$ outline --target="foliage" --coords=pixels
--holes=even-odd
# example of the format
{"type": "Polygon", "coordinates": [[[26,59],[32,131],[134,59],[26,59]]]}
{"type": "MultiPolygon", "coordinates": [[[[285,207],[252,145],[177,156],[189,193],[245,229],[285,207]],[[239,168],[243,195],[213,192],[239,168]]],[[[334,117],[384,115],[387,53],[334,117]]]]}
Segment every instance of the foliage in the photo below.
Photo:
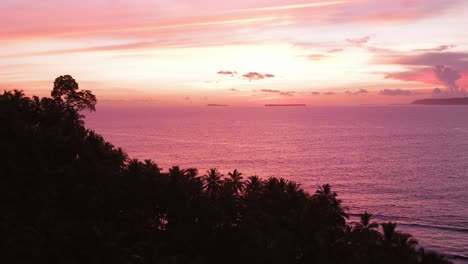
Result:
{"type": "Polygon", "coordinates": [[[94,110],[95,98],[90,92],[77,92],[78,86],[71,76],[62,76],[56,79],[51,98],[26,97],[21,91],[5,92],[0,96],[0,136],[1,140],[0,165],[0,229],[2,253],[0,257],[2,263],[272,263],[449,263],[443,256],[415,249],[417,243],[410,235],[396,231],[394,223],[382,224],[383,234],[378,229],[378,224],[371,221],[372,215],[365,212],[357,224],[348,223],[346,210],[329,185],[322,185],[313,196],[305,192],[295,182],[276,178],[262,179],[256,176],[244,177],[236,169],[225,177],[216,169],[210,169],[201,177],[194,168],[182,169],[176,166],[164,172],[152,161],[131,159],[120,149],[113,146],[93,131],[86,129],[79,111],[85,109],[94,110]]]}
{"type": "Polygon", "coordinates": [[[54,86],[51,94],[52,98],[60,101],[64,100],[66,105],[74,108],[79,111],[84,110],[95,111],[95,107],[97,100],[90,90],[86,90],[78,91],[79,87],[77,82],[69,75],[65,75],[56,78],[54,82],[54,86]]]}

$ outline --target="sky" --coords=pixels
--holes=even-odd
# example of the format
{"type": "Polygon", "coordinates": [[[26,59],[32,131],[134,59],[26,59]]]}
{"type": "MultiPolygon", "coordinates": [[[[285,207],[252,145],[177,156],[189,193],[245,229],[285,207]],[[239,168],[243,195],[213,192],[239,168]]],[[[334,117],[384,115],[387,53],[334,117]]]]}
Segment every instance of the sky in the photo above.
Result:
{"type": "Polygon", "coordinates": [[[1,0],[0,8],[0,90],[22,89],[29,95],[48,96],[56,76],[70,74],[77,80],[81,88],[92,90],[97,96],[100,105],[203,105],[207,104],[260,105],[271,103],[304,103],[310,105],[343,105],[408,103],[419,98],[468,96],[468,15],[468,0],[332,0],[328,1],[282,0],[239,0],[235,1],[203,0],[85,0],[77,1],[55,0],[1,0]]]}

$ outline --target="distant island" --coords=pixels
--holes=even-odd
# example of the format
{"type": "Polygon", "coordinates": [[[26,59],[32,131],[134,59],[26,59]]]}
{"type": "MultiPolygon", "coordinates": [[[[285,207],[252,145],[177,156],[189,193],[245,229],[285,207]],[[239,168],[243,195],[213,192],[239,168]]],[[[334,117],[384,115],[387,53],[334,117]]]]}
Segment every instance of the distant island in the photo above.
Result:
{"type": "Polygon", "coordinates": [[[222,104],[208,104],[205,106],[228,106],[230,105],[222,104]]]}
{"type": "Polygon", "coordinates": [[[270,107],[281,106],[306,106],[306,104],[265,104],[264,106],[270,107]]]}
{"type": "Polygon", "coordinates": [[[462,98],[454,98],[434,99],[424,99],[416,100],[411,104],[422,105],[468,105],[468,97],[464,97],[462,98]]]}

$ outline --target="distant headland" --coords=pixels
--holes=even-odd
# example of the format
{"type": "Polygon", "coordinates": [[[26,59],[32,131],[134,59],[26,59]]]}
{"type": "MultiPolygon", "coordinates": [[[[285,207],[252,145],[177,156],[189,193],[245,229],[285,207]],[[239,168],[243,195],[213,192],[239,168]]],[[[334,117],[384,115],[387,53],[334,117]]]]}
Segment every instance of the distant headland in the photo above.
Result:
{"type": "Polygon", "coordinates": [[[416,100],[411,104],[422,105],[468,105],[468,97],[464,97],[462,98],[454,98],[434,99],[424,99],[416,100]]]}
{"type": "Polygon", "coordinates": [[[264,106],[270,107],[281,106],[306,106],[306,104],[265,104],[264,106]]]}

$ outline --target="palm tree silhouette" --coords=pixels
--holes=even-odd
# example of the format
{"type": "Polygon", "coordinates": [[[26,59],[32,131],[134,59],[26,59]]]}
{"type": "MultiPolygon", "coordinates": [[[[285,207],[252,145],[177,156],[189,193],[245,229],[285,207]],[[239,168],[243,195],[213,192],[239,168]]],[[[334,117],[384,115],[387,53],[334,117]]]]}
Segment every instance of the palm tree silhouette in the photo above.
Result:
{"type": "Polygon", "coordinates": [[[221,193],[222,179],[221,179],[223,175],[216,169],[218,168],[212,168],[208,170],[207,170],[205,175],[204,176],[205,185],[203,186],[207,194],[210,198],[214,198],[218,196],[221,193]]]}
{"type": "Polygon", "coordinates": [[[184,175],[191,180],[196,179],[198,175],[198,169],[194,168],[187,168],[189,169],[184,169],[183,172],[184,175]]]}
{"type": "Polygon", "coordinates": [[[392,243],[392,242],[394,238],[396,225],[398,225],[395,223],[390,222],[386,223],[383,223],[381,224],[383,231],[384,242],[388,244],[392,243]]]}
{"type": "Polygon", "coordinates": [[[258,193],[262,187],[262,182],[260,178],[258,176],[254,175],[249,177],[248,178],[245,188],[246,193],[251,193],[256,192],[258,193]]]}
{"type": "Polygon", "coordinates": [[[314,196],[327,203],[334,211],[337,217],[338,222],[343,225],[345,224],[345,219],[349,218],[348,214],[344,211],[349,209],[348,208],[341,205],[342,201],[343,200],[337,199],[337,193],[331,191],[331,187],[330,184],[325,184],[321,186],[320,186],[318,190],[316,192],[314,196]]]}
{"type": "Polygon", "coordinates": [[[228,174],[230,178],[230,182],[233,186],[234,192],[238,195],[242,193],[244,189],[245,183],[243,180],[242,173],[241,173],[236,169],[235,168],[233,172],[229,172],[228,174]]]}
{"type": "Polygon", "coordinates": [[[413,249],[417,246],[418,242],[411,234],[405,233],[395,232],[393,240],[397,247],[404,248],[413,249]]]}
{"type": "Polygon", "coordinates": [[[356,224],[356,229],[363,231],[369,231],[373,230],[379,226],[379,224],[375,222],[372,222],[371,224],[370,220],[372,216],[372,214],[370,214],[366,211],[365,210],[364,214],[360,214],[360,222],[356,224]]]}
{"type": "Polygon", "coordinates": [[[183,179],[184,173],[185,172],[178,167],[180,166],[173,166],[173,167],[169,169],[169,174],[170,178],[173,183],[178,183],[182,181],[183,179]]]}
{"type": "Polygon", "coordinates": [[[334,192],[332,194],[330,184],[325,184],[321,186],[320,186],[318,190],[316,191],[316,195],[321,196],[328,198],[334,198],[338,195],[334,192]]]}

